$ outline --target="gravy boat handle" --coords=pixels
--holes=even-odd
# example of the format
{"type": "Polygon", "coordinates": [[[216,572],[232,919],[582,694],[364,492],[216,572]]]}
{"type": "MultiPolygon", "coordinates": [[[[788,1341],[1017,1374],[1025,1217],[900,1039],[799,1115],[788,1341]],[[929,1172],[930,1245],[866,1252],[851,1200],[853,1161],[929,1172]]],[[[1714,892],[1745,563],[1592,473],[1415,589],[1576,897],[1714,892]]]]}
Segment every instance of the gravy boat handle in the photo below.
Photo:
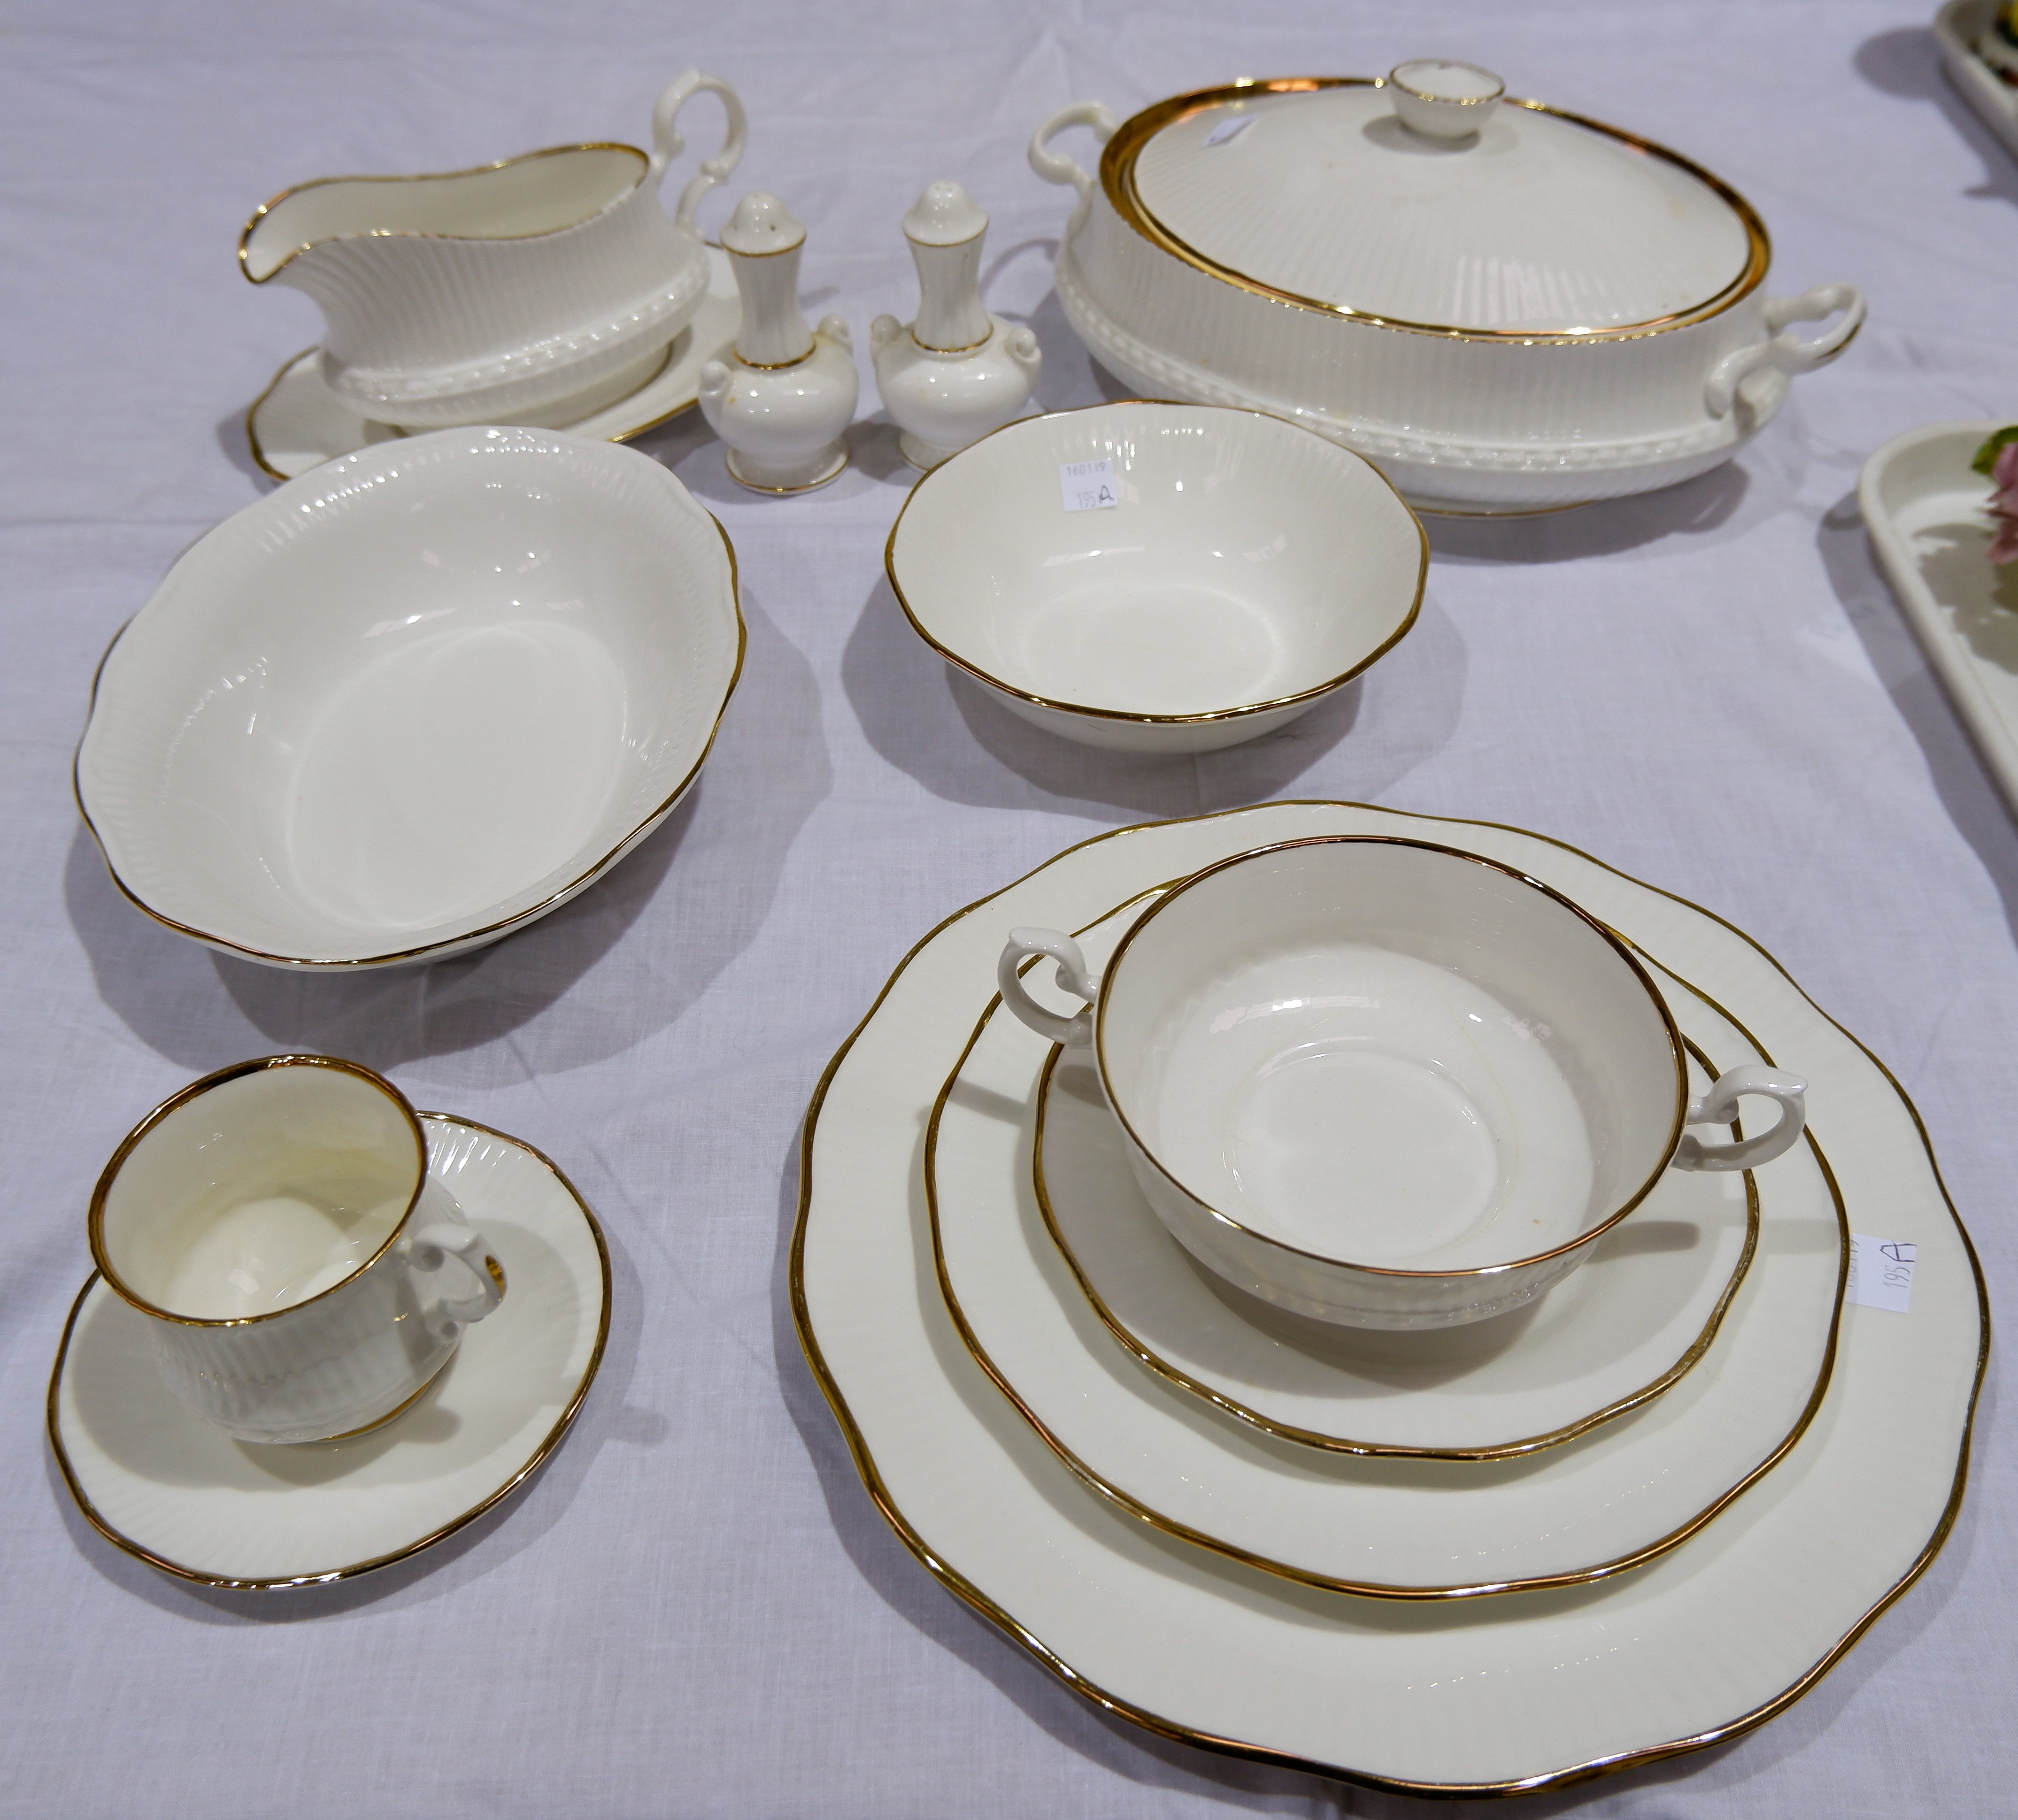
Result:
{"type": "Polygon", "coordinates": [[[650,159],[650,173],[654,180],[660,179],[669,165],[685,150],[685,142],[674,125],[678,113],[696,93],[707,90],[720,96],[727,116],[727,133],[720,150],[701,161],[699,169],[682,192],[673,218],[675,227],[695,233],[694,215],[702,197],[733,172],[743,153],[747,134],[744,107],[732,88],[721,79],[690,69],[667,85],[653,107],[652,121],[654,150],[650,159]]]}
{"type": "Polygon", "coordinates": [[[1092,1038],[1092,1003],[1098,997],[1101,982],[1087,972],[1083,955],[1075,939],[1061,931],[1038,926],[1013,928],[997,965],[997,984],[1004,1005],[1025,1025],[1048,1040],[1069,1046],[1086,1046],[1092,1038]],[[1023,983],[1022,962],[1032,957],[1047,956],[1058,962],[1058,983],[1062,989],[1089,1002],[1072,1017],[1061,1017],[1043,1008],[1030,998],[1023,983]]]}

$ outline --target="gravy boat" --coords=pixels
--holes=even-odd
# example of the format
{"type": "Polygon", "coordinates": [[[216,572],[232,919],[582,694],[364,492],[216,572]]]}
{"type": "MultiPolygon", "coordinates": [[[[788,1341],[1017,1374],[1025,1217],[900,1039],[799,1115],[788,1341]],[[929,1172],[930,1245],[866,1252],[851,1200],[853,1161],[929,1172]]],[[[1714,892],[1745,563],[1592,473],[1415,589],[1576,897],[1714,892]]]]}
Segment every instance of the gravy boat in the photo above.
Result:
{"type": "Polygon", "coordinates": [[[707,293],[710,267],[693,217],[702,195],[732,172],[743,150],[747,124],[740,99],[720,78],[689,70],[660,93],[652,113],[653,151],[607,143],[552,148],[446,175],[321,179],[283,192],[255,213],[241,235],[238,258],[248,280],[288,285],[314,298],[327,318],[322,374],[330,388],[367,419],[415,430],[494,421],[552,427],[603,406],[648,380],[707,293]],[[703,89],[720,96],[728,117],[721,148],[701,161],[669,220],[659,200],[659,179],[684,148],[674,122],[682,107],[703,89]]]}

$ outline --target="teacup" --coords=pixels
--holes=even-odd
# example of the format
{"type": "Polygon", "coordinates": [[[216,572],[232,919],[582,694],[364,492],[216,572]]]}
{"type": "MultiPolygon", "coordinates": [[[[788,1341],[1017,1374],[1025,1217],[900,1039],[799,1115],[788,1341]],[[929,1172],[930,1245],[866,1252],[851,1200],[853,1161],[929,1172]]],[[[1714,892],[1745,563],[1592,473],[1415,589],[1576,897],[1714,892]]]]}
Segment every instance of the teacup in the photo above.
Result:
{"type": "Polygon", "coordinates": [[[503,1270],[446,1190],[428,1175],[426,1139],[412,1107],[392,1084],[361,1065],[316,1056],[279,1056],[240,1063],[194,1082],[148,1114],[119,1145],[93,1191],[89,1222],[92,1255],[110,1287],[148,1320],[159,1370],[169,1390],[198,1414],[242,1441],[288,1443],[338,1438],[377,1425],[415,1399],[455,1351],[465,1325],[493,1312],[505,1294],[503,1270]]]}
{"type": "Polygon", "coordinates": [[[701,195],[732,172],[743,150],[746,119],[739,99],[721,79],[689,70],[664,89],[653,109],[653,152],[607,143],[558,147],[439,176],[321,179],[283,192],[255,213],[240,236],[240,269],[255,284],[275,281],[307,292],[326,316],[322,376],[334,392],[369,420],[418,430],[480,422],[563,426],[628,394],[663,364],[669,344],[697,312],[710,285],[709,258],[693,219],[701,195]],[[659,180],[683,147],[674,117],[703,89],[718,94],[729,116],[725,142],[689,181],[670,220],[658,200],[659,180]]]}
{"type": "Polygon", "coordinates": [[[997,970],[1004,1001],[1024,1023],[1056,1042],[1090,1045],[1137,1184],[1165,1226],[1197,1259],[1250,1294],[1307,1316],[1358,1327],[1431,1328],[1481,1320],[1528,1302],[1586,1261],[1595,1240],[1638,1206],[1667,1168],[1737,1170],[1762,1165],[1792,1146],[1804,1128],[1804,1082],[1756,1063],[1731,1069],[1691,1101],[1680,1038],[1660,994],[1622,941],[1564,897],[1499,862],[1424,842],[1347,836],[1292,842],[1219,861],[1166,893],[1127,932],[1101,980],[1089,976],[1076,942],[1054,930],[1014,930],[997,970]],[[1685,1125],[1728,1121],[1745,1094],[1778,1101],[1778,1122],[1757,1136],[1720,1143],[1683,1135],[1685,1125]],[[1089,1005],[1070,1017],[1046,1010],[1029,996],[1021,968],[1033,955],[1057,959],[1058,985],[1089,1005]]]}

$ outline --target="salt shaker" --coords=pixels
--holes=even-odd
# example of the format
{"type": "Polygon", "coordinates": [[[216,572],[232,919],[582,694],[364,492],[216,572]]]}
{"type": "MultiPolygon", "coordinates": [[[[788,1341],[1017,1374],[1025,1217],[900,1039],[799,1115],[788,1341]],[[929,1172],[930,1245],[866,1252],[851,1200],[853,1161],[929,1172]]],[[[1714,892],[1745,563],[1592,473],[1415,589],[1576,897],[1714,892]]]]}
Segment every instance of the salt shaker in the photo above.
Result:
{"type": "Polygon", "coordinates": [[[906,458],[920,469],[928,469],[1023,411],[1040,368],[1042,356],[1033,331],[991,317],[979,298],[978,273],[989,218],[957,182],[942,180],[928,185],[902,221],[920,280],[920,300],[915,322],[906,326],[887,313],[875,319],[870,330],[874,366],[883,403],[900,431],[900,446],[906,458]]]}
{"type": "Polygon", "coordinates": [[[859,389],[848,330],[841,316],[828,314],[809,328],[797,303],[799,263],[806,230],[775,195],[757,190],[743,197],[721,236],[740,295],[743,322],[729,359],[706,361],[699,374],[700,406],[707,422],[728,446],[725,462],[732,477],[752,490],[783,494],[808,491],[834,480],[848,464],[844,432],[855,411],[859,389]]]}

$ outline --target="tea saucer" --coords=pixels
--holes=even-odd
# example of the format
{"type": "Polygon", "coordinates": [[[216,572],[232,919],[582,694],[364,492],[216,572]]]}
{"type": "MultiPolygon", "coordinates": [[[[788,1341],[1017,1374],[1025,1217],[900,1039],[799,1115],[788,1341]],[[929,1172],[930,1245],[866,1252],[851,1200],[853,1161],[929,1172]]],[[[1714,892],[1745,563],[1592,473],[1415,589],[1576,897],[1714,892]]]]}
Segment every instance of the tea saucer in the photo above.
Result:
{"type": "MultiPolygon", "coordinates": [[[[1943,1188],[1918,1114],[1878,1060],[1814,1006],[1763,949],[1715,916],[1555,842],[1516,829],[1335,803],[1282,803],[1099,835],[943,923],[911,949],[822,1075],[808,1111],[788,1284],[800,1340],[873,1504],[923,1569],[1094,1706],[1170,1739],[1402,1792],[1453,1796],[1533,1793],[1732,1740],[1774,1717],[1808,1693],[1925,1572],[1953,1528],[1966,1482],[1973,1417],[1988,1353],[1987,1300],[1980,1266],[1943,1188]],[[931,1238],[919,1165],[921,1126],[993,987],[1005,926],[1078,927],[1152,886],[1260,846],[1311,835],[1388,832],[1477,850],[1553,885],[1691,982],[1765,1055],[1800,1060],[1814,1129],[1827,1148],[1855,1228],[1919,1247],[1909,1311],[1846,1307],[1824,1407],[1785,1461],[1688,1546],[1602,1584],[1459,1604],[1366,1600],[1296,1584],[1172,1538],[1087,1488],[990,1385],[932,1288],[931,1238]]],[[[1128,1365],[1101,1330],[1094,1336],[1117,1365],[1128,1365]]]]}
{"type": "MultiPolygon", "coordinates": [[[[1197,1262],[1170,1237],[1131,1176],[1119,1128],[1085,1053],[1057,1049],[1045,1063],[1034,1127],[1034,1190],[1048,1231],[1087,1300],[1123,1349],[1163,1377],[1237,1419],[1286,1439],[1340,1453],[1480,1460],[1518,1457],[1568,1441],[1660,1396],[1705,1356],[1752,1258],[1759,1227],[1758,1191],[1749,1175],[1669,1170],[1627,1222],[1599,1240],[1589,1262],[1534,1303],[1496,1320],[1423,1333],[1347,1328],[1307,1319],[1252,1298],[1197,1262]]],[[[1691,1056],[1690,1092],[1702,1092],[1711,1078],[1701,1053],[1691,1056]]]]}
{"type": "MultiPolygon", "coordinates": [[[[939,1285],[962,1339],[1010,1402],[1081,1479],[1155,1529],[1285,1577],[1336,1591],[1390,1598],[1442,1599],[1591,1582],[1653,1559],[1695,1534],[1772,1469],[1798,1440],[1821,1403],[1833,1364],[1850,1231],[1819,1147],[1803,1147],[1752,1172],[1762,1208],[1756,1255],[1698,1371],[1626,1418],[1535,1456],[1494,1461],[1372,1458],[1314,1450],[1223,1418],[1188,1392],[1121,1355],[1046,1232],[1035,1196],[1033,1141],[1041,1079],[1054,1048],[990,999],[968,1050],[945,1083],[928,1125],[924,1169],[939,1285]]],[[[1669,980],[1658,984],[1678,1025],[1722,1068],[1761,1059],[1731,1025],[1669,980]]],[[[1095,973],[1141,912],[1139,902],[1116,911],[1077,937],[1095,973]]],[[[1146,1240],[1173,1245],[1150,1215],[1146,1240]]]]}
{"type": "MultiPolygon", "coordinates": [[[[363,417],[325,385],[320,374],[320,348],[313,348],[289,360],[247,413],[247,433],[254,461],[276,480],[291,479],[322,464],[374,443],[401,437],[403,431],[363,417]]],[[[556,428],[584,436],[623,442],[656,428],[697,403],[699,368],[735,338],[741,324],[740,305],[725,252],[710,246],[710,286],[696,315],[669,345],[667,359],[649,380],[624,398],[556,428]]]]}
{"type": "Polygon", "coordinates": [[[490,1240],[506,1276],[507,1296],[494,1316],[467,1330],[457,1353],[413,1404],[378,1428],[338,1441],[273,1446],[239,1443],[202,1421],[165,1388],[154,1366],[146,1321],[92,1274],[73,1307],[57,1355],[49,1393],[48,1427],[57,1461],[83,1514],[109,1541],[171,1575],[215,1587],[268,1591],[327,1583],[406,1558],[462,1527],[519,1486],[556,1446],[574,1417],[600,1363],[609,1328],[611,1277],[606,1248],[595,1217],[559,1169],[533,1147],[473,1122],[424,1113],[431,1174],[446,1185],[490,1240]]]}

